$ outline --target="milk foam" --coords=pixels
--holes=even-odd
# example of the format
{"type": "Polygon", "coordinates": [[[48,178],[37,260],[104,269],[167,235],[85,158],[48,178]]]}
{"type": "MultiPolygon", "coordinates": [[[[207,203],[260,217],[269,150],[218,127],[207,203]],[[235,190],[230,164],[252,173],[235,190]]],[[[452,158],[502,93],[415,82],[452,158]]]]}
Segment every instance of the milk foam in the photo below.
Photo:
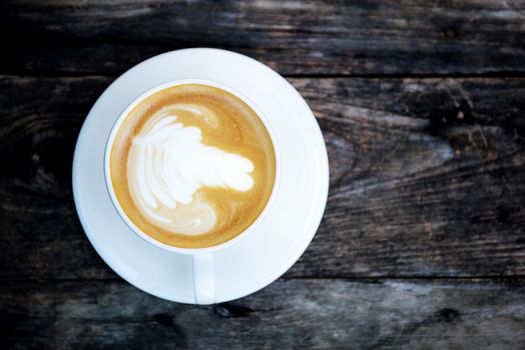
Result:
{"type": "Polygon", "coordinates": [[[202,131],[197,127],[184,125],[177,120],[176,110],[180,109],[201,117],[212,127],[216,126],[217,121],[212,111],[204,107],[196,105],[179,104],[167,113],[160,113],[145,124],[139,134],[133,138],[127,165],[127,174],[132,196],[138,208],[153,221],[163,228],[180,233],[192,235],[206,233],[213,228],[217,220],[214,208],[204,197],[196,194],[199,189],[205,187],[221,187],[243,192],[251,189],[255,183],[250,173],[255,169],[253,163],[248,159],[237,154],[226,152],[216,147],[209,146],[202,143],[202,131]]]}

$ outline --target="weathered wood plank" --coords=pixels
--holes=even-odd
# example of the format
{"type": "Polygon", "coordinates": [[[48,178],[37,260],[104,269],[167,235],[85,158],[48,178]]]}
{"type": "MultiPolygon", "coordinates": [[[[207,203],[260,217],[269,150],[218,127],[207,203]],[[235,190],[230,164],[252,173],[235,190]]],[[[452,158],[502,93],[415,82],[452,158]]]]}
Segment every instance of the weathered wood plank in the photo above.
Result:
{"type": "Polygon", "coordinates": [[[419,80],[357,80],[341,79],[317,81],[304,79],[294,82],[314,109],[324,133],[331,164],[331,189],[323,223],[307,254],[289,275],[335,275],[348,269],[352,274],[382,276],[414,276],[437,275],[445,276],[522,275],[525,271],[525,139],[524,114],[525,90],[521,80],[441,80],[437,79],[419,80]],[[346,266],[341,269],[332,266],[346,266]]]}
{"type": "MultiPolygon", "coordinates": [[[[331,168],[331,186],[328,205],[320,230],[304,256],[288,273],[287,277],[316,276],[509,276],[525,274],[525,132],[524,123],[525,79],[296,79],[292,80],[315,111],[323,131],[328,148],[331,168]]],[[[28,279],[45,280],[88,278],[100,279],[113,278],[114,274],[101,262],[85,237],[78,222],[72,201],[70,178],[72,154],[75,140],[86,113],[111,79],[102,77],[68,78],[32,78],[4,76],[0,78],[0,162],[12,165],[0,168],[0,250],[8,253],[0,255],[0,280],[7,281],[28,279]]]]}
{"type": "Polygon", "coordinates": [[[0,74],[30,72],[41,74],[120,73],[137,63],[155,54],[179,48],[194,47],[218,47],[242,52],[258,59],[286,74],[314,75],[319,74],[448,74],[525,73],[525,9],[523,1],[501,1],[479,0],[430,2],[416,0],[399,2],[389,1],[344,2],[338,1],[133,1],[129,0],[72,2],[64,0],[3,1],[0,7],[0,31],[15,34],[4,37],[8,54],[0,55],[0,74]]]}
{"type": "Polygon", "coordinates": [[[4,342],[14,349],[108,349],[164,349],[174,347],[188,349],[273,349],[277,348],[354,349],[388,349],[399,348],[422,349],[520,349],[525,343],[525,282],[519,280],[506,283],[434,282],[389,281],[373,283],[350,282],[339,280],[280,280],[254,295],[230,303],[204,307],[186,305],[168,302],[146,294],[123,282],[62,283],[43,286],[33,285],[19,285],[0,290],[0,333],[4,342]]]}

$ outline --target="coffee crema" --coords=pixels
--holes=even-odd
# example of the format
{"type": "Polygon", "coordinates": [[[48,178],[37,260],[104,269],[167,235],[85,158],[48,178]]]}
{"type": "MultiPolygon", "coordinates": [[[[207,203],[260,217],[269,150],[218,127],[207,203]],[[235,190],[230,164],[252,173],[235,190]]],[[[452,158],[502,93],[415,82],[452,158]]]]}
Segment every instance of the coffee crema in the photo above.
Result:
{"type": "Polygon", "coordinates": [[[158,91],[140,101],[124,118],[116,133],[110,152],[110,170],[112,186],[120,206],[129,219],[143,232],[156,240],[169,245],[184,248],[200,248],[213,246],[228,241],[241,233],[253,223],[261,213],[269,200],[275,181],[276,162],[273,145],[267,130],[255,112],[245,103],[231,93],[215,87],[199,84],[181,84],[158,91]]]}

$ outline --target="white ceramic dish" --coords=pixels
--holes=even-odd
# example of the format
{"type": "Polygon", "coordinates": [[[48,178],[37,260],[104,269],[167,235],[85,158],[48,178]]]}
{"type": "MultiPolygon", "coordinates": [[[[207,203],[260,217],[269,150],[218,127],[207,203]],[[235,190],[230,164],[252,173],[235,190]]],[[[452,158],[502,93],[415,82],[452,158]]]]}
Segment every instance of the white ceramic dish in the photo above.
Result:
{"type": "Polygon", "coordinates": [[[168,300],[195,304],[191,256],[161,249],[136,236],[122,220],[112,204],[104,181],[104,151],[109,134],[116,119],[131,101],[153,87],[172,80],[187,79],[201,79],[229,86],[248,98],[264,115],[270,124],[279,145],[280,182],[272,205],[264,218],[249,235],[235,244],[213,253],[216,302],[224,302],[251,294],[272,282],[289,269],[305,250],[316,232],[324,211],[328,190],[328,161],[323,137],[313,114],[298,92],[282,77],[266,66],[248,57],[224,50],[198,48],[169,52],[149,59],[132,68],[112,83],[95,103],[84,123],[78,139],[73,162],[73,192],[79,217],[88,238],[98,253],[111,268],[123,278],[141,290],[168,300]]]}

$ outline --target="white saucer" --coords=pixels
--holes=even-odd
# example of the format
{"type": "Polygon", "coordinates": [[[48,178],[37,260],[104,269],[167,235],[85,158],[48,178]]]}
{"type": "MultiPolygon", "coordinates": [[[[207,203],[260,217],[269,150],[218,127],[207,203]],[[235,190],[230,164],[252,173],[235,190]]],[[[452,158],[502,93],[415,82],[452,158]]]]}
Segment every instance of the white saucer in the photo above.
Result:
{"type": "Polygon", "coordinates": [[[148,243],[134,234],[120,218],[112,204],[104,182],[103,161],[105,144],[112,126],[121,111],[135,98],[147,90],[164,82],[177,79],[199,79],[215,81],[233,88],[249,98],[267,118],[279,141],[280,153],[281,180],[274,202],[265,219],[256,229],[265,233],[248,235],[237,244],[214,254],[216,301],[222,302],[246,296],[266,286],[284,273],[297,261],[312,239],[322,218],[328,193],[328,160],[323,137],[313,114],[298,92],[282,77],[265,65],[248,57],[224,50],[197,48],[169,52],[144,61],[125,73],[110,85],[93,106],[82,127],[76,146],[73,167],[73,192],[78,215],[88,238],[98,253],[111,268],[124,279],[143,291],[168,300],[194,304],[191,256],[165,251],[148,243]]]}

